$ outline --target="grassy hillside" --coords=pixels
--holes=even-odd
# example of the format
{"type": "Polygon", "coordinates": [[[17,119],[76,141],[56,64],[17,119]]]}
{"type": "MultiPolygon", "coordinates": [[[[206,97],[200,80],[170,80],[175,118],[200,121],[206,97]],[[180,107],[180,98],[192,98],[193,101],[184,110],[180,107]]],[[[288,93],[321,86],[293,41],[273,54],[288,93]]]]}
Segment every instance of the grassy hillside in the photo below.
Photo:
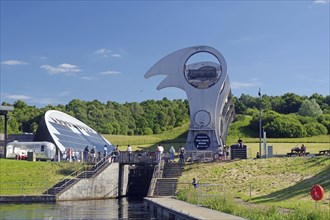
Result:
{"type": "MultiPolygon", "coordinates": [[[[180,198],[193,203],[198,203],[221,211],[225,211],[251,219],[265,219],[266,215],[270,215],[268,219],[280,219],[280,216],[272,216],[272,209],[281,210],[287,212],[291,210],[304,209],[305,216],[316,216],[318,217],[308,219],[329,219],[330,215],[330,159],[327,155],[323,157],[313,157],[277,158],[253,160],[245,160],[230,162],[225,162],[201,164],[192,164],[185,167],[185,171],[179,181],[179,185],[178,189],[180,198]],[[316,203],[311,199],[310,192],[311,187],[316,184],[320,184],[324,189],[326,193],[325,198],[320,202],[316,203]],[[193,177],[197,178],[200,186],[197,190],[205,194],[215,194],[220,195],[216,198],[199,195],[198,201],[197,199],[198,195],[190,184],[184,183],[191,183],[193,177]],[[317,204],[317,211],[322,210],[323,214],[319,216],[313,213],[317,204]],[[241,206],[242,202],[237,203],[238,200],[233,198],[240,198],[245,201],[250,201],[241,206]],[[215,186],[208,185],[203,185],[203,183],[219,184],[215,186]],[[230,202],[233,207],[227,207],[230,202]],[[268,211],[260,214],[261,210],[268,211]]],[[[301,219],[295,215],[292,219],[301,219]]]]}
{"type": "Polygon", "coordinates": [[[23,160],[0,159],[0,195],[31,194],[41,194],[44,190],[49,188],[75,171],[82,168],[84,165],[80,163],[76,163],[62,162],[58,163],[52,162],[31,162],[23,160]]]}
{"type": "MultiPolygon", "coordinates": [[[[129,136],[121,135],[102,135],[114,145],[120,145],[120,150],[125,150],[128,144],[132,145],[134,150],[146,149],[151,150],[155,150],[158,143],[162,143],[165,148],[166,149],[173,145],[174,147],[178,147],[185,144],[188,131],[189,127],[189,123],[187,123],[181,127],[175,128],[162,134],[150,135],[129,136]]],[[[330,135],[321,135],[319,136],[310,137],[302,138],[267,138],[267,146],[274,146],[274,154],[276,149],[278,149],[278,153],[284,154],[289,150],[296,145],[300,145],[303,143],[315,150],[315,153],[317,153],[319,149],[330,149],[330,135]]],[[[229,134],[227,138],[227,145],[235,144],[240,137],[252,150],[254,156],[256,152],[259,147],[259,138],[251,138],[249,134],[249,130],[247,127],[251,119],[251,116],[246,115],[243,120],[237,121],[231,124],[229,134]]]]}

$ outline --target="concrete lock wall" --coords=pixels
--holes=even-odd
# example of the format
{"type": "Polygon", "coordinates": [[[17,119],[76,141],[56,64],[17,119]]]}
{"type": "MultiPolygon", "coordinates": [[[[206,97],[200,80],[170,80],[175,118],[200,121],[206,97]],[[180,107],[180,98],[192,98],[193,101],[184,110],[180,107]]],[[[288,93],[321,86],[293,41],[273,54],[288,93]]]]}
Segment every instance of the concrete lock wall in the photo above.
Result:
{"type": "MultiPolygon", "coordinates": [[[[119,180],[119,163],[112,163],[100,173],[96,176],[91,178],[82,179],[62,193],[57,196],[57,201],[66,200],[74,200],[95,199],[117,198],[119,194],[118,195],[119,186],[118,188],[119,180]]],[[[123,180],[122,185],[123,189],[127,189],[128,178],[122,178],[123,180]]],[[[128,168],[124,169],[123,176],[128,176],[128,168]]],[[[126,193],[126,191],[123,192],[126,193]]]]}

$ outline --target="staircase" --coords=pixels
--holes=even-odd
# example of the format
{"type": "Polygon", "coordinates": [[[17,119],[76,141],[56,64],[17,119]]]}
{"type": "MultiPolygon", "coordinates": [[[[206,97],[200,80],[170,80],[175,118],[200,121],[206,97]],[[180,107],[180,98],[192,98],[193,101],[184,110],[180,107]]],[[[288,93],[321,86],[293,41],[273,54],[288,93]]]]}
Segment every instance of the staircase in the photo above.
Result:
{"type": "Polygon", "coordinates": [[[156,184],[153,194],[153,196],[173,196],[175,195],[176,187],[178,181],[178,177],[180,177],[182,173],[184,165],[183,163],[165,163],[164,166],[163,171],[162,178],[158,178],[156,184]]]}
{"type": "Polygon", "coordinates": [[[103,158],[89,170],[85,171],[79,171],[81,170],[76,171],[71,174],[66,178],[57,183],[49,189],[44,192],[43,194],[52,195],[56,195],[69,187],[73,185],[81,179],[86,178],[90,178],[96,175],[110,165],[109,161],[104,158],[103,158]]]}

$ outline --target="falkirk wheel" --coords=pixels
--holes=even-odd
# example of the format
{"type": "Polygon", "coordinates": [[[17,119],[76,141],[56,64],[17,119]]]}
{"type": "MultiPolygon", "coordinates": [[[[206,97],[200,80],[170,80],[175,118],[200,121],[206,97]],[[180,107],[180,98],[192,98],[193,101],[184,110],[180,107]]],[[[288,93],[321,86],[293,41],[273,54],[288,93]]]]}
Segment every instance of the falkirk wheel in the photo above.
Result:
{"type": "Polygon", "coordinates": [[[203,150],[212,151],[216,151],[220,145],[223,146],[226,142],[229,126],[233,119],[234,115],[234,108],[233,101],[227,69],[226,61],[219,51],[209,46],[194,46],[178,50],[166,56],[153,65],[147,72],[144,77],[147,78],[158,75],[166,75],[163,81],[158,85],[157,90],[169,87],[176,87],[186,91],[190,109],[190,124],[185,148],[189,151],[203,150]],[[216,61],[200,61],[188,64],[188,60],[193,56],[200,53],[206,53],[212,56],[216,61]]]}

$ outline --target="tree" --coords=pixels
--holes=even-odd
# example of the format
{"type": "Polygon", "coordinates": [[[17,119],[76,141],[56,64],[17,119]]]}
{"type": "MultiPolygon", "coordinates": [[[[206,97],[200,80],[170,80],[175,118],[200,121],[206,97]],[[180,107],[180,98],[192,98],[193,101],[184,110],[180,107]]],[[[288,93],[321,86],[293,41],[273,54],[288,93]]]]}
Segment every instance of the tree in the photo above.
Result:
{"type": "Polygon", "coordinates": [[[316,117],[322,114],[323,113],[316,101],[315,99],[310,99],[312,100],[307,99],[303,101],[298,111],[299,115],[306,116],[316,117]]]}

